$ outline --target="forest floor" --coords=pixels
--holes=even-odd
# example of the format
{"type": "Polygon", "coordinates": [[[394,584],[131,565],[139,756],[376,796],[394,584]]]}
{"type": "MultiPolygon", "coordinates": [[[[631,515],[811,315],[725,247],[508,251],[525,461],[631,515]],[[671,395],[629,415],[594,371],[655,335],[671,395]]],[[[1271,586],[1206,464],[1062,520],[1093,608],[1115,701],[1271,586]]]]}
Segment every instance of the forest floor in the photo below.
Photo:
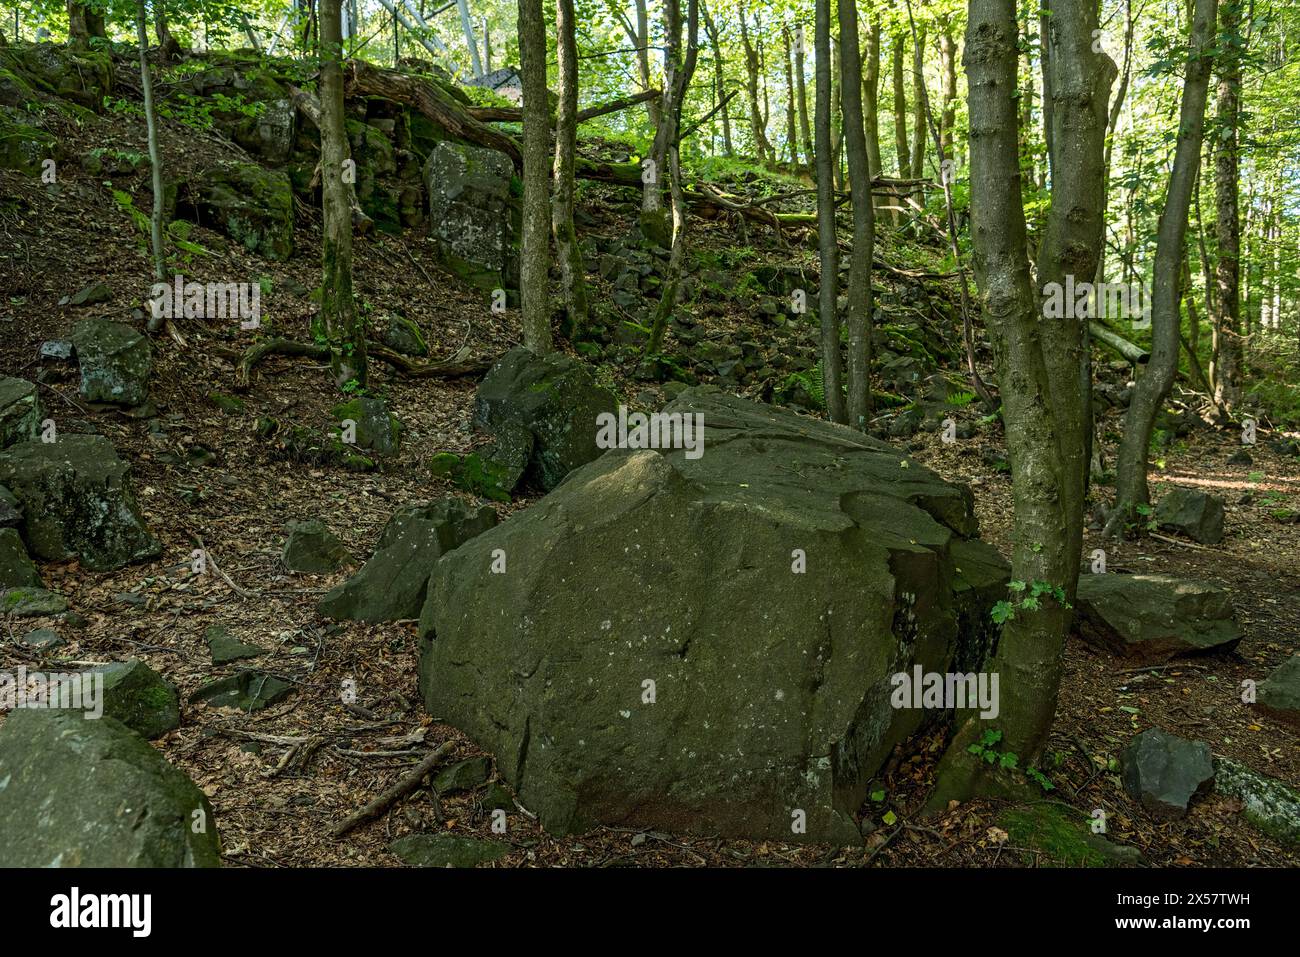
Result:
{"type": "MultiPolygon", "coordinates": [[[[337,398],[322,367],[302,359],[270,359],[256,369],[241,415],[224,415],[207,396],[234,392],[234,361],[253,333],[185,322],[188,348],[157,338],[152,396],[158,414],[149,420],[82,405],[71,368],[44,376],[41,397],[64,431],[103,433],[132,465],[142,511],[165,548],[162,560],[93,575],[71,563],[42,564],[43,576],[86,621],[80,628],[40,620],[4,621],[0,667],[54,668],[138,656],[177,685],[184,703],[182,726],[155,743],[211,797],[228,865],[260,867],[395,865],[387,844],[402,834],[433,829],[492,838],[489,815],[472,792],[443,797],[419,790],[377,821],[333,840],[329,828],[392,784],[434,745],[454,740],[453,760],[480,753],[461,733],[424,715],[416,687],[415,623],[324,622],[314,611],[315,601],[350,570],[326,577],[288,574],[279,560],[287,521],[320,518],[364,561],[394,508],[454,493],[425,463],[435,451],[467,451],[482,441],[470,426],[474,381],[404,380],[376,363],[371,387],[407,426],[400,458],[379,473],[361,474],[284,459],[253,428],[263,414],[324,431],[337,398]],[[213,667],[202,634],[214,624],[268,650],[258,667],[294,684],[293,695],[251,715],[187,703],[198,685],[230,669],[213,667]],[[46,624],[58,628],[69,643],[48,659],[16,642],[25,631],[46,624]],[[202,542],[215,566],[193,575],[189,556],[202,542]],[[194,445],[217,454],[212,465],[190,464],[194,445]],[[345,706],[339,692],[346,680],[356,681],[357,705],[345,706]]],[[[1072,637],[1068,640],[1060,705],[1047,753],[1055,797],[1087,815],[1096,807],[1108,811],[1110,840],[1135,847],[1156,866],[1300,865],[1300,857],[1248,826],[1231,799],[1211,794],[1179,821],[1156,822],[1130,799],[1111,768],[1130,736],[1149,726],[1209,742],[1212,750],[1295,786],[1300,778],[1296,734],[1239,702],[1242,680],[1262,680],[1300,645],[1300,526],[1273,517],[1278,500],[1300,508],[1300,467],[1260,442],[1248,467],[1223,464],[1240,446],[1239,433],[1203,428],[1171,446],[1153,477],[1154,492],[1171,484],[1211,489],[1228,502],[1225,542],[1213,548],[1155,538],[1104,543],[1095,528],[1085,532],[1085,553],[1104,547],[1109,571],[1165,572],[1229,585],[1244,635],[1236,651],[1138,670],[1072,637]]],[[[512,853],[492,866],[859,866],[1034,866],[1051,860],[1009,838],[998,805],[972,801],[932,821],[916,818],[943,743],[936,738],[910,744],[913,756],[891,761],[879,785],[888,797],[863,809],[876,828],[859,848],[751,842],[609,828],[567,838],[548,835],[522,812],[509,815],[512,853]]],[[[148,290],[149,265],[128,214],[112,203],[100,185],[69,165],[56,202],[40,183],[0,170],[0,249],[7,288],[0,290],[0,373],[37,379],[41,341],[66,337],[73,320],[98,315],[130,321],[129,290],[148,290]],[[116,291],[112,302],[78,309],[58,300],[97,280],[116,291]]],[[[356,241],[356,294],[374,310],[394,309],[421,323],[437,358],[467,347],[477,356],[497,356],[517,340],[517,315],[493,316],[481,297],[447,280],[424,241],[373,235],[356,241]]],[[[984,538],[1010,554],[1011,479],[987,463],[1005,450],[1000,435],[988,428],[948,446],[932,431],[909,440],[914,457],[946,478],[971,484],[984,538]]],[[[318,283],[318,222],[301,210],[297,254],[285,265],[253,260],[214,234],[198,229],[195,240],[215,251],[213,261],[194,264],[194,277],[265,274],[275,278],[269,318],[283,331],[302,336],[313,307],[306,291],[318,283]]],[[[647,404],[659,388],[642,382],[614,381],[627,400],[647,404]]]]}

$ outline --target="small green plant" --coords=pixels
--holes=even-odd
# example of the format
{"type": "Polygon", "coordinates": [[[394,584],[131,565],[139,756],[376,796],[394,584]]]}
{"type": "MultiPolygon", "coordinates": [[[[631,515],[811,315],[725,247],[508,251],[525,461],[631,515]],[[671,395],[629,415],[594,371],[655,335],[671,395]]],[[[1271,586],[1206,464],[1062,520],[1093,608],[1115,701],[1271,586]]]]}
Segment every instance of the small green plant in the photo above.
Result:
{"type": "Polygon", "coordinates": [[[1019,757],[1013,752],[999,750],[998,745],[1003,741],[1003,732],[996,729],[986,729],[978,741],[968,746],[967,751],[987,763],[1009,771],[1022,770],[1025,776],[1036,783],[1044,792],[1054,790],[1054,785],[1047,776],[1035,767],[1019,768],[1019,757]]]}
{"type": "Polygon", "coordinates": [[[1035,581],[1029,584],[1018,580],[1012,580],[1007,587],[1018,597],[1011,600],[1003,600],[995,603],[991,611],[991,618],[995,623],[1000,625],[1016,617],[1017,610],[1035,611],[1041,608],[1041,599],[1046,596],[1055,600],[1063,607],[1067,609],[1072,607],[1066,598],[1063,588],[1043,581],[1035,581]]]}

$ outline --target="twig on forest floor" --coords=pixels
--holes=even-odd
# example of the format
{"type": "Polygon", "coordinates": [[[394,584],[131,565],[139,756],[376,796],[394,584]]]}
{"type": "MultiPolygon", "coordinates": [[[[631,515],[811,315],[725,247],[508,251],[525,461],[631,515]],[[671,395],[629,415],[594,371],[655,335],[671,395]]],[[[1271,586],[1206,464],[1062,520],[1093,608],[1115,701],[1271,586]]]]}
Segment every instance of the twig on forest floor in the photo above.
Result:
{"type": "Polygon", "coordinates": [[[377,817],[397,801],[416,789],[424,777],[448,754],[454,749],[454,742],[450,741],[444,743],[395,784],[331,829],[331,836],[338,839],[356,827],[377,817]]]}

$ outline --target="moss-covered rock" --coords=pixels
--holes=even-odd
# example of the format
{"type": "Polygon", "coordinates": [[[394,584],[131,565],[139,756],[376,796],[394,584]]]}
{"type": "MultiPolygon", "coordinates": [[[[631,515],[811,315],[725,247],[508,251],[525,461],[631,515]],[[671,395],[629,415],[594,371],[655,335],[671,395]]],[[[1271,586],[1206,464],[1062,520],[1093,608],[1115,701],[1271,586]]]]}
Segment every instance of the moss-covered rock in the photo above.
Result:
{"type": "Polygon", "coordinates": [[[384,400],[372,397],[358,397],[334,407],[331,413],[334,419],[339,425],[339,435],[344,443],[373,452],[376,456],[387,457],[395,456],[399,453],[402,428],[400,420],[389,412],[387,404],[384,400]],[[348,441],[349,436],[355,441],[348,441]]]}
{"type": "Polygon", "coordinates": [[[103,714],[116,719],[146,739],[154,739],[178,727],[180,723],[179,701],[176,689],[172,684],[139,659],[133,658],[125,662],[117,662],[80,672],[77,681],[100,680],[98,676],[103,676],[103,714]]]}
{"type": "Polygon", "coordinates": [[[42,409],[36,386],[28,380],[4,377],[0,379],[0,449],[19,441],[35,439],[38,435],[42,418],[42,409]]]}
{"type": "Polygon", "coordinates": [[[271,260],[286,260],[293,250],[293,223],[292,188],[288,174],[283,171],[269,170],[257,164],[233,161],[206,168],[185,186],[183,202],[193,206],[200,223],[213,226],[251,251],[271,260]]]}
{"type": "Polygon", "coordinates": [[[142,867],[159,868],[220,866],[220,847],[213,811],[205,795],[186,774],[169,764],[148,742],[111,716],[89,721],[80,712],[19,708],[8,714],[0,734],[0,836],[7,867],[142,867]]]}
{"type": "Polygon", "coordinates": [[[80,393],[87,401],[102,402],[134,407],[143,404],[148,397],[150,376],[152,369],[152,348],[147,337],[131,326],[105,319],[94,318],[79,321],[73,326],[72,339],[80,372],[80,393]]]}
{"type": "Polygon", "coordinates": [[[18,75],[32,88],[69,100],[87,109],[98,111],[102,109],[104,99],[112,90],[113,69],[110,55],[106,52],[73,48],[48,42],[32,44],[16,44],[0,49],[0,66],[18,75]]]}
{"type": "Polygon", "coordinates": [[[282,562],[289,571],[316,574],[326,574],[334,571],[351,561],[351,556],[345,546],[321,521],[315,519],[299,522],[289,522],[288,534],[282,553],[282,562]]]}
{"type": "Polygon", "coordinates": [[[434,145],[425,167],[424,178],[428,195],[430,236],[436,243],[444,263],[465,281],[486,289],[503,288],[512,284],[507,280],[518,272],[515,249],[517,207],[511,194],[513,163],[507,155],[495,150],[444,141],[434,145]]]}
{"type": "Polygon", "coordinates": [[[39,175],[43,170],[43,162],[59,155],[59,147],[54,136],[43,130],[19,121],[15,110],[0,109],[0,168],[15,170],[30,175],[39,175]]]}
{"type": "Polygon", "coordinates": [[[1054,801],[1006,809],[998,818],[998,825],[1007,832],[1011,846],[1039,851],[1041,856],[1035,862],[1037,866],[1070,867],[1109,867],[1132,866],[1142,863],[1142,854],[1135,848],[1114,844],[1102,835],[1092,833],[1090,821],[1074,808],[1054,801]]]}
{"type": "Polygon", "coordinates": [[[414,834],[394,840],[388,850],[409,865],[420,867],[436,867],[469,868],[500,859],[510,852],[510,846],[504,843],[440,833],[434,834],[414,834]]]}
{"type": "Polygon", "coordinates": [[[43,584],[35,565],[31,560],[17,530],[13,528],[2,528],[0,532],[0,589],[40,588],[43,584]]]}
{"type": "Polygon", "coordinates": [[[79,559],[86,567],[97,572],[115,569],[131,562],[160,555],[162,546],[146,528],[137,506],[128,465],[118,458],[110,441],[100,436],[66,435],[51,443],[32,441],[19,443],[0,453],[0,483],[6,486],[22,504],[24,536],[32,553],[47,560],[79,559]]]}

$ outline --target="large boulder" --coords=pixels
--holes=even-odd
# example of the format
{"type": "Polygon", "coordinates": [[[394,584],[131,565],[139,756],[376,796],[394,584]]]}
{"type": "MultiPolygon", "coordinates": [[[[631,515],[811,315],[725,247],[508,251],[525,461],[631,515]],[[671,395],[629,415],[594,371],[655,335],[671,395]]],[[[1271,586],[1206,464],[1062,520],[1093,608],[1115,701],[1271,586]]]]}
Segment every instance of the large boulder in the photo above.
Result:
{"type": "Polygon", "coordinates": [[[420,623],[420,690],[429,713],[462,729],[497,759],[498,770],[549,830],[572,831],[600,823],[784,840],[859,840],[855,818],[869,783],[895,746],[922,727],[927,711],[893,705],[896,674],[980,667],[960,624],[963,614],[986,619],[1006,588],[988,555],[964,547],[977,531],[970,493],[861,433],[708,390],[688,390],[665,411],[704,414],[704,454],[688,457],[687,450],[613,450],[577,471],[539,503],[446,556],[435,566],[420,623]]]}
{"type": "Polygon", "coordinates": [[[52,443],[37,441],[18,443],[0,454],[0,483],[9,488],[20,502],[24,513],[23,534],[31,553],[46,560],[78,559],[92,571],[109,571],[138,560],[155,557],[161,553],[160,543],[148,530],[138,510],[127,463],[118,458],[110,441],[102,436],[67,435],[52,443]]]}
{"type": "Polygon", "coordinates": [[[17,442],[38,438],[42,415],[41,406],[35,385],[29,381],[17,378],[1,377],[0,382],[0,449],[17,442]]]}
{"type": "MultiPolygon", "coordinates": [[[[43,172],[45,160],[60,156],[60,148],[54,136],[44,130],[23,121],[26,115],[17,110],[0,105],[0,169],[11,169],[32,176],[38,176],[43,172]]],[[[0,85],[4,77],[0,76],[0,85]]]]}
{"type": "Polygon", "coordinates": [[[1284,662],[1263,682],[1258,686],[1256,705],[1260,710],[1279,721],[1300,729],[1300,654],[1292,656],[1284,662]]]}
{"type": "Polygon", "coordinates": [[[0,864],[11,867],[219,867],[220,847],[212,809],[206,797],[185,774],[168,763],[149,743],[112,717],[89,720],[81,713],[65,710],[18,709],[10,713],[0,731],[0,864]]]}
{"type": "Polygon", "coordinates": [[[1201,544],[1217,544],[1223,540],[1225,511],[1222,499],[1197,490],[1182,488],[1174,488],[1165,494],[1158,503],[1155,510],[1155,519],[1162,529],[1178,532],[1201,544]]]}
{"type": "MultiPolygon", "coordinates": [[[[524,477],[546,491],[552,490],[573,470],[597,458],[602,450],[597,446],[598,415],[616,412],[615,396],[595,382],[583,362],[558,353],[539,356],[520,346],[507,352],[485,376],[475,395],[474,423],[500,436],[530,434],[534,442],[523,453],[529,462],[524,477]]],[[[513,439],[502,446],[519,450],[527,444],[513,439]]],[[[508,454],[499,452],[497,458],[508,465],[508,454]]]]}
{"type": "Polygon", "coordinates": [[[431,572],[440,557],[496,524],[496,513],[489,505],[475,509],[451,498],[428,504],[406,506],[398,509],[385,526],[373,556],[355,575],[329,591],[318,604],[319,613],[329,618],[379,622],[415,618],[420,614],[431,572]]]}
{"type": "Polygon", "coordinates": [[[293,250],[293,214],[291,182],[286,172],[267,169],[255,163],[230,161],[205,169],[189,183],[186,192],[186,201],[194,209],[201,224],[210,225],[242,244],[250,251],[270,260],[286,260],[293,250]]]}
{"type": "Polygon", "coordinates": [[[152,349],[147,337],[129,325],[103,319],[85,319],[73,325],[72,339],[81,375],[80,392],[85,400],[128,406],[140,406],[148,398],[150,373],[152,369],[152,349]]]}
{"type": "Polygon", "coordinates": [[[1121,756],[1122,778],[1126,791],[1156,817],[1169,819],[1185,816],[1191,799],[1214,789],[1214,766],[1209,746],[1206,742],[1191,740],[1168,734],[1157,728],[1150,728],[1134,737],[1121,756]]]}
{"type": "Polygon", "coordinates": [[[16,44],[0,49],[0,68],[20,78],[28,87],[52,94],[95,112],[102,111],[105,96],[112,90],[113,64],[111,56],[107,51],[74,49],[66,45],[44,42],[33,44],[16,44]]]}
{"type": "Polygon", "coordinates": [[[146,739],[158,738],[180,725],[180,710],[177,690],[171,683],[139,659],[133,658],[123,662],[115,662],[76,673],[76,682],[102,681],[103,714],[119,721],[146,739]]]}
{"type": "Polygon", "coordinates": [[[1160,575],[1091,574],[1079,576],[1075,619],[1082,638],[1115,654],[1146,663],[1165,661],[1177,656],[1232,649],[1242,638],[1228,590],[1215,584],[1160,575]]]}
{"type": "Polygon", "coordinates": [[[434,146],[425,165],[424,178],[428,196],[430,235],[437,245],[443,261],[464,279],[487,289],[511,286],[518,271],[514,221],[517,215],[511,200],[511,185],[514,169],[511,159],[500,151],[443,140],[434,146]]]}
{"type": "Polygon", "coordinates": [[[31,588],[39,588],[43,585],[38,572],[29,556],[17,530],[11,527],[0,529],[0,589],[31,588]]]}

